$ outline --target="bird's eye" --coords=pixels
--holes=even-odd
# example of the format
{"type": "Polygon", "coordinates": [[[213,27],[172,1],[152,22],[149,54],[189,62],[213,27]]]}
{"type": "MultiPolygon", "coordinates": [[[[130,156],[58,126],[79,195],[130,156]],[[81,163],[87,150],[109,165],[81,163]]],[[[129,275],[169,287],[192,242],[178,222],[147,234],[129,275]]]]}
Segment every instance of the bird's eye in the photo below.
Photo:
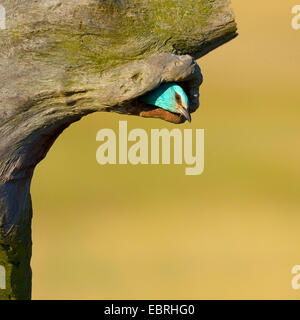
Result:
{"type": "Polygon", "coordinates": [[[177,93],[175,93],[175,97],[177,104],[181,105],[182,103],[181,96],[177,93]]]}

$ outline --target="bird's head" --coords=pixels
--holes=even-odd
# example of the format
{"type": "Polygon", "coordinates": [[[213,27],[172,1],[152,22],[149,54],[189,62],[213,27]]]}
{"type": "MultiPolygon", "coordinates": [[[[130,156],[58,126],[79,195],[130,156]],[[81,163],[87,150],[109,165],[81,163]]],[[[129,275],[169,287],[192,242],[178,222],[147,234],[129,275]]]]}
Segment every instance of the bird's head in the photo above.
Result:
{"type": "Polygon", "coordinates": [[[141,100],[149,104],[157,106],[170,112],[182,115],[185,119],[191,122],[191,118],[189,108],[189,101],[188,97],[182,88],[174,82],[169,83],[164,83],[159,87],[141,98],[141,100]]]}
{"type": "Polygon", "coordinates": [[[183,89],[179,86],[178,85],[174,85],[174,94],[176,103],[173,105],[174,113],[178,113],[184,116],[184,118],[191,122],[191,118],[189,108],[189,101],[187,96],[183,89]]]}

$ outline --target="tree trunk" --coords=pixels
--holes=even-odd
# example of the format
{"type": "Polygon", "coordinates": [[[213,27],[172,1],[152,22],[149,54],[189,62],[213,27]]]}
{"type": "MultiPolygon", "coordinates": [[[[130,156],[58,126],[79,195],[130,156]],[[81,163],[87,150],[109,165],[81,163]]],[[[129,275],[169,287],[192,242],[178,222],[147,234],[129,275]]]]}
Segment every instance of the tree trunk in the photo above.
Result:
{"type": "Polygon", "coordinates": [[[166,1],[150,0],[46,0],[37,2],[33,0],[3,0],[2,4],[6,13],[6,19],[1,21],[0,40],[0,268],[0,299],[31,299],[31,272],[30,268],[31,246],[31,224],[32,210],[30,194],[30,184],[35,166],[43,159],[59,134],[73,122],[90,113],[98,111],[116,112],[163,119],[175,123],[184,122],[181,117],[160,109],[154,108],[139,102],[138,97],[157,87],[163,82],[173,81],[181,83],[190,98],[192,111],[199,107],[198,89],[202,81],[201,70],[194,60],[236,36],[236,25],[227,0],[172,0],[166,1]]]}

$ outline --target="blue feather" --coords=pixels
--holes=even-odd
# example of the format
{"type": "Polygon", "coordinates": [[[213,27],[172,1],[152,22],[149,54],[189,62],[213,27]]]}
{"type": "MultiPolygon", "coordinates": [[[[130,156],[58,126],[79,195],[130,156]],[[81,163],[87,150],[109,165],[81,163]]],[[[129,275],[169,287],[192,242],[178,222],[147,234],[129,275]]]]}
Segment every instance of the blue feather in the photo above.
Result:
{"type": "Polygon", "coordinates": [[[161,86],[145,95],[140,98],[140,100],[148,104],[157,106],[173,113],[178,113],[178,102],[176,99],[176,92],[180,97],[182,106],[188,110],[189,106],[189,101],[187,96],[183,89],[177,84],[173,82],[169,83],[163,83],[161,86]]]}

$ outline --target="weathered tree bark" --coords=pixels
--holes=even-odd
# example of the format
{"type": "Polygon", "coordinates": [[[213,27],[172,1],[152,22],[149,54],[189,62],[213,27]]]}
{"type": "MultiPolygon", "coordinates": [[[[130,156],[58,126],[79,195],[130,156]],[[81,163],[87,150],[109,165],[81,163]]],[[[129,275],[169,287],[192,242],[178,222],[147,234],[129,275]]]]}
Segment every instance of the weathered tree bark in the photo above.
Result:
{"type": "Polygon", "coordinates": [[[139,103],[138,97],[160,85],[164,81],[180,81],[192,101],[193,112],[199,105],[198,89],[202,81],[201,70],[194,60],[236,36],[236,25],[227,0],[40,0],[5,0],[0,2],[6,8],[6,30],[0,30],[0,264],[5,268],[6,288],[0,290],[0,299],[30,299],[31,295],[31,223],[32,211],[30,193],[30,184],[35,166],[42,160],[59,134],[73,122],[90,113],[98,111],[107,111],[159,118],[176,123],[184,121],[179,116],[139,103]]]}

